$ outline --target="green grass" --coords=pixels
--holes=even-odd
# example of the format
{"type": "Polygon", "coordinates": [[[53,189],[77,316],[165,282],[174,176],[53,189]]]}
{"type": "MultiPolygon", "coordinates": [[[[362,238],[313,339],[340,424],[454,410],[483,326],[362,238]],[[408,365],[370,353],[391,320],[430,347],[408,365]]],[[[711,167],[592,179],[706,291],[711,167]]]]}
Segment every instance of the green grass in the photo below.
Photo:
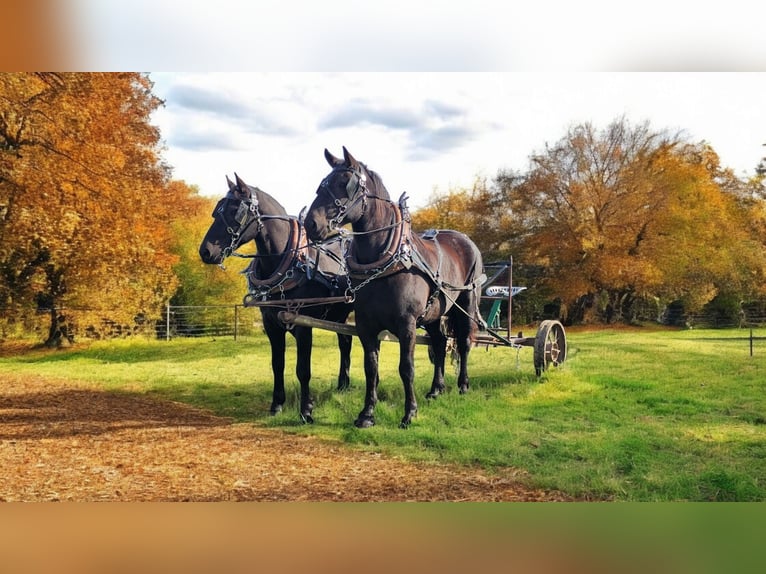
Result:
{"type": "Polygon", "coordinates": [[[578,498],[639,501],[766,501],[766,341],[756,341],[754,358],[749,356],[746,330],[683,331],[631,329],[568,333],[570,354],[566,363],[538,380],[534,375],[531,349],[473,349],[470,359],[471,393],[458,395],[453,371],[448,369],[449,393],[431,402],[423,397],[430,387],[431,371],[425,346],[416,347],[418,416],[408,430],[397,429],[403,410],[403,393],[397,370],[398,347],[391,343],[382,343],[379,397],[375,428],[358,430],[351,423],[363,405],[362,346],[355,340],[352,359],[352,390],[336,392],[337,352],[334,334],[315,330],[312,390],[316,404],[314,425],[301,425],[298,416],[298,385],[294,372],[295,347],[290,337],[287,360],[287,406],[277,418],[268,416],[272,385],[269,348],[265,336],[242,340],[113,341],[65,351],[36,350],[0,358],[0,373],[92,382],[109,391],[140,393],[188,403],[234,420],[343,442],[353,448],[383,452],[408,459],[476,465],[492,471],[510,467],[525,469],[530,486],[558,489],[578,498]]]}

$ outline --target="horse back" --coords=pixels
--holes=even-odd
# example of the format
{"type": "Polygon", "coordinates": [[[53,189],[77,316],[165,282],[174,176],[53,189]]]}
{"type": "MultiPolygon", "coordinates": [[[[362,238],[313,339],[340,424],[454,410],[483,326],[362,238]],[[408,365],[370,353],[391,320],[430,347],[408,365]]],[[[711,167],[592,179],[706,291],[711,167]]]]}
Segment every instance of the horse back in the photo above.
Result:
{"type": "Polygon", "coordinates": [[[483,261],[481,253],[477,246],[468,236],[461,232],[453,230],[430,230],[420,235],[412,235],[412,246],[420,255],[433,272],[437,272],[443,280],[457,287],[465,286],[474,282],[483,272],[483,261]]]}

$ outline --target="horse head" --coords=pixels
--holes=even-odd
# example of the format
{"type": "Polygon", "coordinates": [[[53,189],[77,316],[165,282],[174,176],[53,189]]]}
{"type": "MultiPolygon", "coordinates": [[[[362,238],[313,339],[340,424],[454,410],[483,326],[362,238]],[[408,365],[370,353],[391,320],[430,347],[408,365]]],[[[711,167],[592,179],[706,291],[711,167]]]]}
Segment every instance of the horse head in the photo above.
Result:
{"type": "Polygon", "coordinates": [[[308,237],[313,240],[324,240],[338,228],[347,223],[356,223],[365,213],[368,199],[376,197],[388,198],[388,194],[378,175],[352,156],[344,146],[342,159],[335,156],[325,148],[324,155],[332,170],[322,181],[318,187],[315,198],[306,215],[304,223],[308,237]]]}
{"type": "Polygon", "coordinates": [[[232,254],[236,249],[254,239],[263,228],[263,216],[261,210],[261,200],[269,196],[255,187],[249,186],[235,173],[236,184],[226,176],[228,191],[224,197],[218,202],[212,214],[213,221],[200,246],[199,253],[203,262],[209,264],[221,264],[225,258],[232,254]]]}

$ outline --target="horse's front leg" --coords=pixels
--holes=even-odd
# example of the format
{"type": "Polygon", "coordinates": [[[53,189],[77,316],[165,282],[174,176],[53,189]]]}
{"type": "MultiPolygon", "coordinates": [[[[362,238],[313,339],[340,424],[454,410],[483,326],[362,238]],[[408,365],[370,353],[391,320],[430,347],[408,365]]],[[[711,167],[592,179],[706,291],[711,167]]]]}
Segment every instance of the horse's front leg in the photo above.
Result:
{"type": "Polygon", "coordinates": [[[414,378],[415,374],[414,361],[414,356],[416,337],[414,321],[410,329],[405,330],[397,334],[400,345],[400,352],[399,373],[404,387],[405,401],[405,409],[404,416],[399,424],[400,428],[406,428],[410,425],[412,420],[417,414],[418,409],[414,389],[414,378]]]}
{"type": "Polygon", "coordinates": [[[425,325],[430,341],[430,354],[434,370],[431,389],[426,395],[426,399],[432,399],[443,393],[445,389],[444,374],[446,355],[446,349],[447,337],[442,333],[438,321],[425,325]]]}
{"type": "Polygon", "coordinates": [[[311,364],[313,333],[311,328],[306,328],[296,327],[293,331],[296,341],[297,362],[296,363],[296,375],[300,384],[300,416],[302,421],[306,423],[313,423],[312,411],[314,406],[310,394],[311,364]]]}
{"type": "Polygon", "coordinates": [[[368,428],[374,426],[375,422],[374,415],[374,411],[378,400],[377,396],[378,374],[378,364],[380,344],[376,334],[371,337],[370,336],[360,337],[363,346],[364,354],[364,367],[366,383],[365,401],[364,407],[353,424],[358,428],[368,428]]]}
{"type": "Polygon", "coordinates": [[[337,390],[342,391],[347,390],[350,385],[350,358],[352,343],[352,336],[338,333],[337,335],[340,358],[339,370],[337,386],[337,390]]]}
{"type": "Polygon", "coordinates": [[[270,414],[275,415],[281,412],[285,401],[284,375],[285,361],[285,330],[280,326],[276,325],[269,321],[264,316],[264,327],[270,343],[271,351],[271,362],[273,377],[273,387],[272,402],[270,408],[270,414]]]}

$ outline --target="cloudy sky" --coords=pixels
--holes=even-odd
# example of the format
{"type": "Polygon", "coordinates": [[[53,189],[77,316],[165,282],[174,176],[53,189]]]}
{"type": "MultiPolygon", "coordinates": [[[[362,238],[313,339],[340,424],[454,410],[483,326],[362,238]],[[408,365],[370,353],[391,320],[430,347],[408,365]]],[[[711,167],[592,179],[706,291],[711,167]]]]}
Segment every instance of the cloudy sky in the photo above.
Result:
{"type": "Polygon", "coordinates": [[[507,72],[477,73],[400,72],[396,73],[151,73],[157,95],[167,103],[155,116],[167,149],[164,157],[174,168],[174,177],[198,186],[204,195],[219,196],[225,192],[225,176],[236,172],[247,182],[258,186],[278,198],[292,214],[311,202],[317,186],[329,170],[322,153],[325,147],[338,156],[345,145],[354,156],[379,173],[394,198],[406,191],[414,208],[424,205],[434,191],[445,192],[454,187],[469,187],[477,177],[492,178],[499,169],[526,170],[529,155],[562,138],[571,125],[590,121],[599,129],[624,115],[631,123],[649,122],[653,129],[679,131],[690,141],[706,140],[738,175],[752,174],[759,160],[766,155],[766,115],[762,99],[766,89],[766,74],[507,72]]]}
{"type": "Polygon", "coordinates": [[[156,116],[167,147],[166,159],[175,169],[175,177],[199,186],[203,195],[220,196],[225,190],[225,176],[235,173],[278,197],[292,213],[311,202],[319,180],[329,171],[322,154],[325,147],[340,156],[342,145],[380,174],[393,196],[408,192],[413,207],[422,206],[434,192],[470,186],[477,176],[491,178],[501,169],[526,170],[528,156],[561,139],[571,125],[589,121],[599,128],[624,115],[632,124],[648,121],[654,129],[683,130],[688,140],[707,140],[737,174],[751,173],[765,152],[766,34],[750,0],[727,0],[726,4],[688,0],[645,0],[638,4],[599,0],[521,2],[418,0],[367,2],[358,0],[223,0],[190,2],[186,0],[57,0],[77,58],[74,70],[177,70],[151,74],[156,92],[167,104],[156,116]]]}

